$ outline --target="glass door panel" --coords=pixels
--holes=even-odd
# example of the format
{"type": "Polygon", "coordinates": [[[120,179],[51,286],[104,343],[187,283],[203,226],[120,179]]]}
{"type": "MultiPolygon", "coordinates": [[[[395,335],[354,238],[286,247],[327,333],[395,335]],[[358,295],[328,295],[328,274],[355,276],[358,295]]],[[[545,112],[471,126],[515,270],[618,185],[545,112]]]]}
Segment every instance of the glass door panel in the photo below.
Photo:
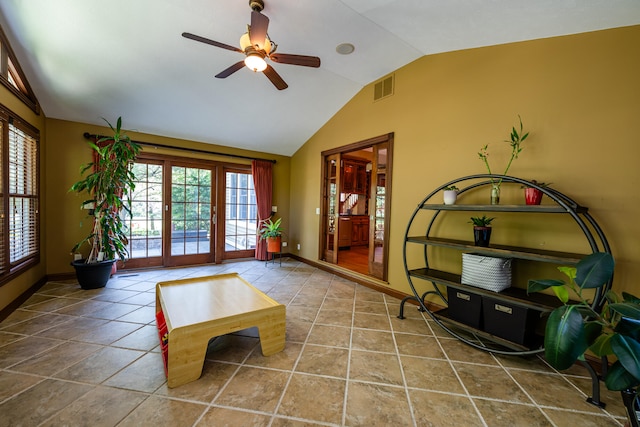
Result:
{"type": "Polygon", "coordinates": [[[133,167],[133,172],[136,178],[134,192],[125,196],[131,201],[131,213],[122,210],[122,216],[128,229],[128,243],[129,259],[126,263],[126,268],[136,268],[162,265],[163,247],[162,243],[163,219],[163,165],[144,161],[137,161],[133,167]]]}
{"type": "Polygon", "coordinates": [[[181,265],[202,262],[211,262],[213,258],[213,247],[211,240],[212,208],[212,178],[214,174],[213,169],[173,165],[171,169],[170,204],[170,229],[169,250],[170,256],[169,265],[181,265]]]}
{"type": "Polygon", "coordinates": [[[225,173],[225,209],[224,232],[224,259],[254,256],[257,238],[257,219],[258,219],[256,198],[253,179],[251,172],[228,170],[225,173]]]}
{"type": "Polygon", "coordinates": [[[374,212],[370,213],[369,250],[369,273],[375,277],[385,280],[387,275],[386,262],[387,254],[388,250],[386,246],[388,217],[387,182],[387,173],[388,153],[387,144],[379,144],[374,147],[374,160],[372,165],[371,196],[370,206],[375,206],[374,212]]]}
{"type": "Polygon", "coordinates": [[[323,219],[322,223],[323,247],[323,259],[328,262],[336,264],[338,263],[339,209],[339,198],[340,172],[339,174],[340,154],[325,157],[324,173],[323,198],[323,219]]]}

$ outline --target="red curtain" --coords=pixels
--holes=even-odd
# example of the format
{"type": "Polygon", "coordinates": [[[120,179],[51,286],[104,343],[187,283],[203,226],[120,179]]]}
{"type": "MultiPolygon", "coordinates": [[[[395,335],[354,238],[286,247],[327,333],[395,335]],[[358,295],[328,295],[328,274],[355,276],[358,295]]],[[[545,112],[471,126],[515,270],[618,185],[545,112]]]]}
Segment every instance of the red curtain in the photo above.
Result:
{"type": "MultiPolygon", "coordinates": [[[[272,197],[272,162],[263,160],[252,160],[252,173],[254,184],[258,214],[257,229],[259,230],[262,226],[263,221],[269,219],[271,215],[272,197]]],[[[258,237],[256,243],[255,258],[259,260],[267,260],[268,258],[266,241],[258,237]]]]}

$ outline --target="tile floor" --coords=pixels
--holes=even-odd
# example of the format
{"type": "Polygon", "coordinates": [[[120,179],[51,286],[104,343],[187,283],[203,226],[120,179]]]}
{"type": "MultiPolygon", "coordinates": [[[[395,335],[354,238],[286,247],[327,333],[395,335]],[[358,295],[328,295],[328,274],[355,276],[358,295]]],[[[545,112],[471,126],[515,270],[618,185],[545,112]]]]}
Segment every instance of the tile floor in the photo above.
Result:
{"type": "Polygon", "coordinates": [[[576,367],[562,375],[547,366],[541,359],[497,356],[473,349],[448,336],[435,324],[424,319],[414,306],[407,306],[405,321],[397,319],[399,300],[293,260],[284,259],[281,267],[251,260],[211,266],[121,273],[100,290],[83,291],[73,282],[49,282],[0,324],[0,426],[312,426],[622,426],[625,414],[617,394],[602,390],[608,413],[584,402],[591,385],[584,369],[576,367]],[[174,389],[167,389],[154,321],[155,282],[215,274],[235,271],[273,298],[287,305],[287,345],[283,352],[264,358],[253,329],[211,340],[201,379],[174,389]]]}

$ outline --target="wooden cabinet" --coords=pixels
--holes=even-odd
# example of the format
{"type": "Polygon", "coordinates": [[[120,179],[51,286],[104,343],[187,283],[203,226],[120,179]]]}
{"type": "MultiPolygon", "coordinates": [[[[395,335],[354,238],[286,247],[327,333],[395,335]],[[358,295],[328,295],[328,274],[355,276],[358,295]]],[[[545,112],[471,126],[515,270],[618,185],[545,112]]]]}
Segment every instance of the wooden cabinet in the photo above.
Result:
{"type": "Polygon", "coordinates": [[[342,188],[342,193],[350,193],[366,195],[368,186],[367,181],[366,163],[359,161],[345,159],[343,163],[342,188]]]}
{"type": "Polygon", "coordinates": [[[352,216],[351,219],[351,245],[354,246],[364,245],[365,246],[369,244],[369,216],[352,216]]]}
{"type": "Polygon", "coordinates": [[[339,221],[338,236],[338,247],[342,248],[346,247],[350,247],[352,244],[352,222],[350,217],[340,217],[339,221]]]}

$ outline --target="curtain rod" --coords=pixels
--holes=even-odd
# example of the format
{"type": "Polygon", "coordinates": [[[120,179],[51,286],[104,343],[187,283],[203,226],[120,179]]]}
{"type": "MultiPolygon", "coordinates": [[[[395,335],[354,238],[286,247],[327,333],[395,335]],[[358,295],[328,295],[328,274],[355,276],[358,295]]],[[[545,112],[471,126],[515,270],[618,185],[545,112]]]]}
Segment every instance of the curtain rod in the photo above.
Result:
{"type": "MultiPolygon", "coordinates": [[[[268,161],[275,164],[277,160],[269,159],[259,158],[247,156],[224,153],[199,149],[193,149],[173,146],[162,144],[153,143],[131,140],[135,143],[144,146],[157,147],[182,151],[196,152],[200,153],[231,157],[252,160],[259,160],[268,161]]],[[[94,134],[90,134],[89,132],[86,132],[82,135],[87,139],[93,138],[98,139],[103,138],[106,136],[94,134]]]]}

